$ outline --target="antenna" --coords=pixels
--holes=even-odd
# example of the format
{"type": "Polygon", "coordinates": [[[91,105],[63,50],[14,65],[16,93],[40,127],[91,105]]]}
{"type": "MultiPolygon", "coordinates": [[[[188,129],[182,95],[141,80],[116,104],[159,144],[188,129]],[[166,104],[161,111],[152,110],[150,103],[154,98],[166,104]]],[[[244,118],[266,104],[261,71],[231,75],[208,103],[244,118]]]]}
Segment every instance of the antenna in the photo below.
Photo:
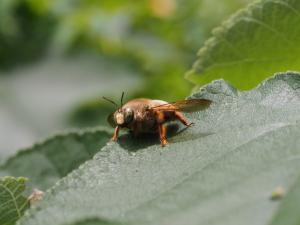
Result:
{"type": "Polygon", "coordinates": [[[121,101],[121,109],[123,107],[123,103],[124,91],[122,92],[121,101]]]}
{"type": "Polygon", "coordinates": [[[102,98],[107,101],[111,103],[117,107],[118,109],[118,106],[114,101],[107,98],[103,96],[102,98]]]}

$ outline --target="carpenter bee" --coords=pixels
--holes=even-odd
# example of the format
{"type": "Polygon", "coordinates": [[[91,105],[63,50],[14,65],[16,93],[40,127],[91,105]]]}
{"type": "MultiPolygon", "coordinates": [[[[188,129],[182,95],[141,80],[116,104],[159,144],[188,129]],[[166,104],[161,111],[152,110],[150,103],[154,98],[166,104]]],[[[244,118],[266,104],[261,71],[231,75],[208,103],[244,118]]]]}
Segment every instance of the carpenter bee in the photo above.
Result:
{"type": "Polygon", "coordinates": [[[155,133],[159,132],[160,141],[162,148],[168,144],[166,137],[166,127],[164,124],[167,122],[178,120],[183,124],[188,127],[194,124],[189,122],[181,112],[193,112],[202,110],[208,107],[211,103],[211,101],[206,99],[191,99],[178,101],[170,103],[160,100],[155,100],[143,98],[134,99],[130,101],[123,105],[124,91],[121,98],[121,105],[120,107],[113,101],[105,97],[102,97],[108,101],[115,105],[118,109],[112,113],[108,116],[107,120],[110,125],[115,128],[112,140],[117,141],[120,128],[127,128],[133,132],[134,136],[137,136],[142,133],[155,133]]]}

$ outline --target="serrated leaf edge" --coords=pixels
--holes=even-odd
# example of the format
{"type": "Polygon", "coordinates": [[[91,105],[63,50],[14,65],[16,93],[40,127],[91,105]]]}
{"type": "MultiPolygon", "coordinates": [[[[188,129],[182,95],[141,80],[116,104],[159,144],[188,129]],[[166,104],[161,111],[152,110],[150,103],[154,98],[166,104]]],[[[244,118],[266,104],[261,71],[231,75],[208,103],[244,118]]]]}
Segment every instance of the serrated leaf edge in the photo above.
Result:
{"type": "Polygon", "coordinates": [[[233,14],[226,20],[222,22],[220,26],[217,27],[212,30],[212,36],[206,40],[202,47],[198,50],[197,54],[197,58],[195,62],[193,64],[191,69],[185,73],[184,78],[191,82],[195,84],[197,84],[194,80],[193,78],[195,75],[200,76],[202,75],[203,66],[201,65],[203,56],[207,54],[207,51],[217,44],[218,42],[219,36],[221,36],[229,30],[237,21],[246,16],[248,17],[252,15],[253,9],[257,7],[264,7],[264,5],[273,0],[257,0],[255,1],[250,3],[244,8],[239,10],[233,14]]]}
{"type": "Polygon", "coordinates": [[[109,128],[102,126],[99,127],[82,129],[84,130],[74,129],[68,130],[53,134],[53,135],[43,140],[37,142],[32,145],[32,146],[25,148],[20,149],[16,154],[10,157],[1,165],[0,164],[0,169],[4,169],[6,165],[16,158],[24,154],[26,154],[30,152],[33,152],[38,148],[47,144],[55,139],[60,138],[62,138],[68,136],[74,136],[81,137],[87,134],[87,133],[92,134],[99,132],[104,132],[108,134],[111,134],[112,130],[109,128]]]}

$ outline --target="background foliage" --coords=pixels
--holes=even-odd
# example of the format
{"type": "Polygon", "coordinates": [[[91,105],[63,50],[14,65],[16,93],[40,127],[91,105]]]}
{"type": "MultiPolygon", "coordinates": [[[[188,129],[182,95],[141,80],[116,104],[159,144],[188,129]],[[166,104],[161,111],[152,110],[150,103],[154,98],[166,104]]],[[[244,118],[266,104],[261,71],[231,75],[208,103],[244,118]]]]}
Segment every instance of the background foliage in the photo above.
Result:
{"type": "Polygon", "coordinates": [[[196,51],[210,34],[210,30],[224,18],[248,2],[244,0],[209,1],[205,0],[176,1],[172,0],[161,1],[153,0],[134,1],[128,0],[124,1],[38,0],[3,0],[0,4],[0,107],[0,145],[1,153],[0,161],[12,154],[19,148],[26,147],[38,139],[47,137],[55,131],[71,127],[106,125],[105,116],[115,108],[100,99],[102,95],[118,100],[122,91],[126,91],[126,99],[141,96],[172,101],[183,98],[189,94],[191,85],[182,77],[194,60],[196,51]],[[15,135],[3,135],[11,132],[15,135]]]}

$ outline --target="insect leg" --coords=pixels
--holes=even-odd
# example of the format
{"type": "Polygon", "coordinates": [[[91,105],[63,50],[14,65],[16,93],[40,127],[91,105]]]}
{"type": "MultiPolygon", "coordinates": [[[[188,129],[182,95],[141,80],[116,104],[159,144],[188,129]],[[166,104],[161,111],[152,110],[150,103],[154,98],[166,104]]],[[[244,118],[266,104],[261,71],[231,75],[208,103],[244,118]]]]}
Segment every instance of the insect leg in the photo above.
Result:
{"type": "Polygon", "coordinates": [[[159,131],[160,140],[161,144],[162,147],[166,146],[168,143],[166,139],[166,128],[163,124],[165,121],[165,117],[163,112],[161,112],[157,111],[155,114],[156,121],[158,125],[159,131]]]}
{"type": "Polygon", "coordinates": [[[181,112],[175,111],[175,118],[177,119],[186,126],[190,126],[194,124],[195,123],[189,123],[187,120],[181,112]]]}
{"type": "Polygon", "coordinates": [[[161,146],[163,147],[167,145],[168,143],[166,139],[166,127],[162,124],[157,125],[159,126],[159,131],[161,146]]]}
{"type": "Polygon", "coordinates": [[[120,128],[121,127],[117,126],[114,131],[114,132],[113,136],[111,140],[113,141],[117,141],[120,128]]]}

